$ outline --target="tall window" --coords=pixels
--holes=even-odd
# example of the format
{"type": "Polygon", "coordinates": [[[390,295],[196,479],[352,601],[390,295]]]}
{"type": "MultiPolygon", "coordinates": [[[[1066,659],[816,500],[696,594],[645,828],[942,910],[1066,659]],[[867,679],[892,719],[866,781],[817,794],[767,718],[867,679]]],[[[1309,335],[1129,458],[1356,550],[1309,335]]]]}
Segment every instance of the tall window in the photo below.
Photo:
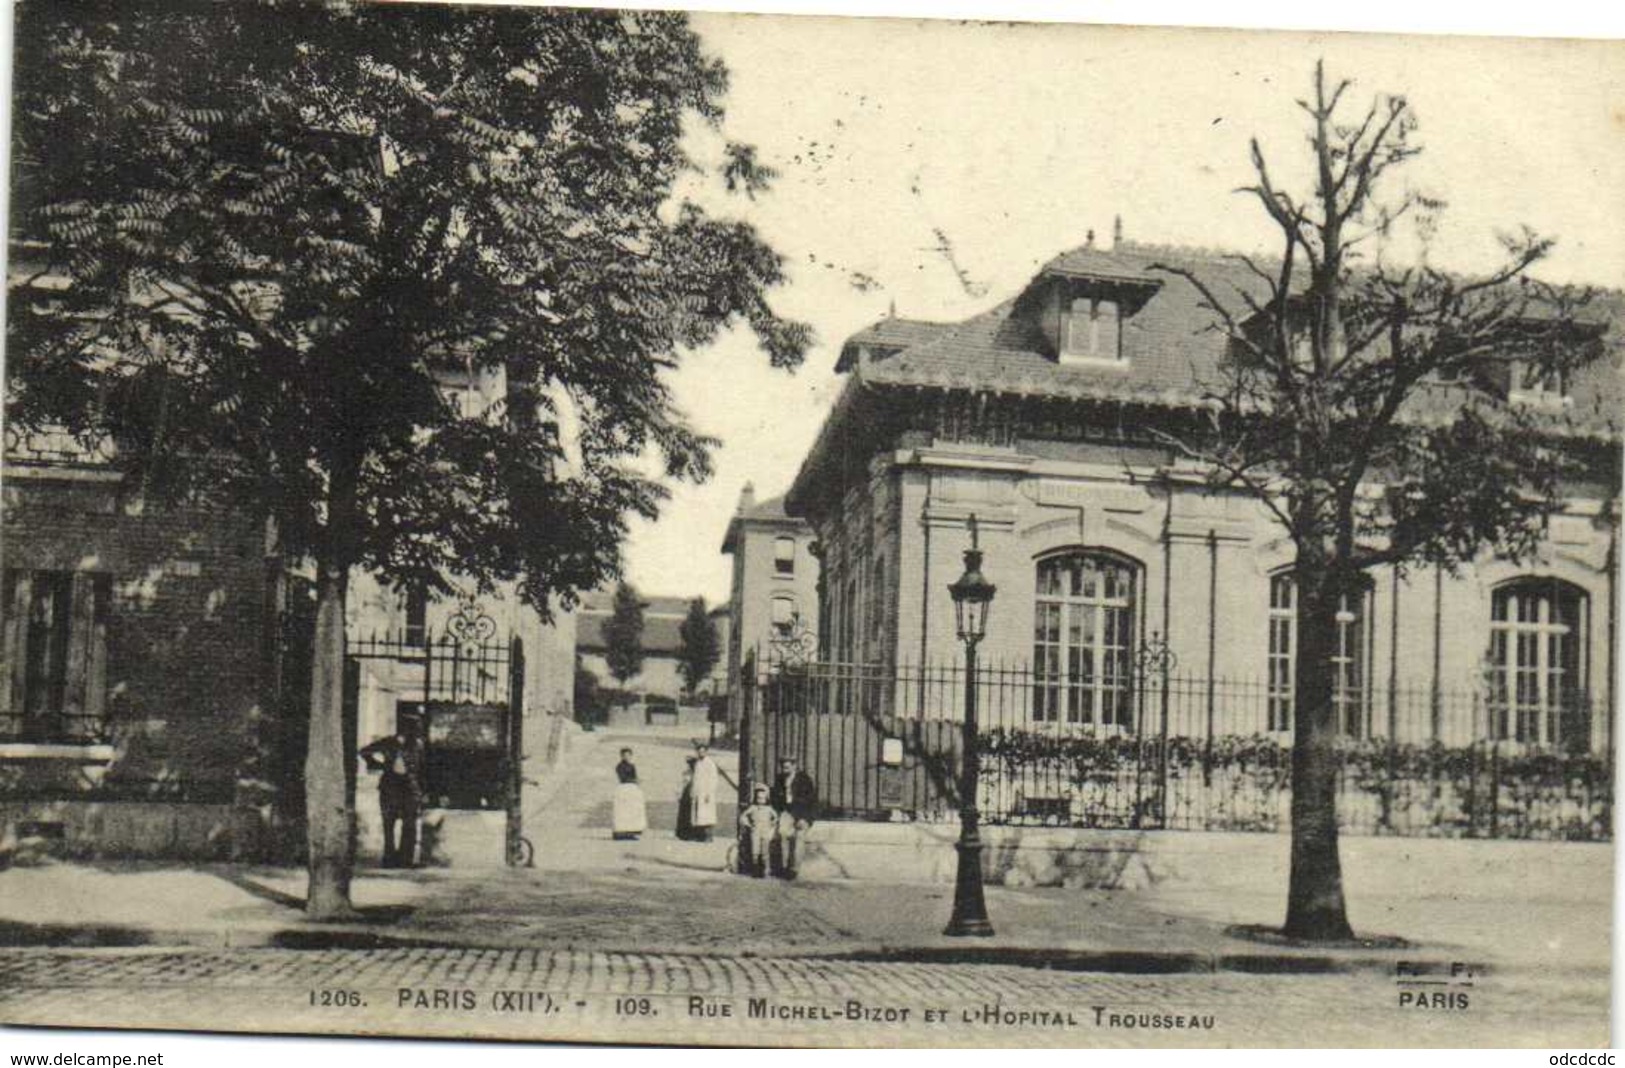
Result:
{"type": "Polygon", "coordinates": [[[839,646],[841,659],[851,663],[857,659],[856,645],[858,636],[856,624],[858,593],[857,577],[853,576],[846,581],[841,608],[839,646]]]}
{"type": "Polygon", "coordinates": [[[1130,727],[1132,723],[1131,674],[1136,564],[1104,553],[1074,552],[1042,559],[1037,566],[1034,641],[1035,692],[1033,718],[1038,721],[1130,727]]]}
{"type": "Polygon", "coordinates": [[[419,584],[411,587],[406,591],[404,602],[404,639],[406,644],[416,646],[425,645],[427,631],[426,624],[428,597],[425,587],[419,584]]]}
{"type": "Polygon", "coordinates": [[[1489,665],[1492,728],[1495,738],[1551,744],[1562,738],[1564,709],[1582,713],[1580,697],[1587,683],[1585,650],[1586,596],[1579,588],[1555,579],[1522,579],[1499,587],[1493,593],[1489,665]]]}
{"type": "Polygon", "coordinates": [[[774,546],[774,567],[776,575],[793,575],[795,570],[795,539],[787,536],[780,536],[775,539],[774,546]]]}
{"type": "Polygon", "coordinates": [[[0,737],[36,742],[83,742],[100,738],[105,697],[106,623],[111,597],[111,576],[86,572],[6,570],[0,597],[0,610],[4,616],[3,658],[6,669],[0,690],[0,737]]]}
{"type": "Polygon", "coordinates": [[[788,635],[793,630],[797,615],[797,608],[794,599],[786,595],[775,595],[771,601],[771,620],[774,631],[780,635],[788,635]]]}
{"type": "Polygon", "coordinates": [[[829,659],[831,655],[832,639],[831,619],[832,615],[831,593],[821,569],[817,583],[818,608],[817,625],[817,651],[820,659],[829,659]]]}
{"type": "Polygon", "coordinates": [[[844,715],[853,711],[853,701],[857,697],[854,685],[855,665],[858,659],[857,642],[858,580],[854,574],[842,585],[842,596],[838,609],[837,658],[846,665],[837,670],[836,709],[844,715]]]}
{"type": "MultiPolygon", "coordinates": [[[[1358,738],[1366,733],[1368,692],[1365,682],[1369,590],[1356,596],[1344,595],[1339,604],[1335,645],[1330,658],[1333,674],[1333,698],[1337,722],[1342,732],[1358,738]]],[[[1294,700],[1298,602],[1295,581],[1288,572],[1271,577],[1270,588],[1267,706],[1268,730],[1291,731],[1294,700]]]]}
{"type": "Polygon", "coordinates": [[[1270,583],[1267,712],[1268,730],[1285,731],[1291,729],[1291,714],[1294,695],[1294,655],[1296,620],[1296,584],[1288,574],[1272,576],[1270,583]]]}
{"type": "Polygon", "coordinates": [[[873,650],[878,650],[885,628],[886,600],[885,569],[885,561],[883,557],[876,557],[871,572],[869,595],[869,640],[873,650]]]}

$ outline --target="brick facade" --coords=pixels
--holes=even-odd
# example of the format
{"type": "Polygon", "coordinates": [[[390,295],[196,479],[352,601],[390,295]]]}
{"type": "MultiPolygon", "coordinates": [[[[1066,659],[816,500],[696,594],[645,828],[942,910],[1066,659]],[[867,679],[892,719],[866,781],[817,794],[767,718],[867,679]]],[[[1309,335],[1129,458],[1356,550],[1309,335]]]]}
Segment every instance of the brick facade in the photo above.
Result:
{"type": "Polygon", "coordinates": [[[41,820],[66,824],[71,847],[117,852],[154,848],[154,820],[174,831],[161,851],[223,856],[244,845],[243,812],[268,814],[269,782],[282,774],[266,715],[272,650],[268,623],[276,571],[267,561],[263,526],[239,517],[152,505],[124,490],[111,471],[86,467],[7,464],[4,496],[6,673],[0,684],[7,728],[0,746],[0,772],[7,822],[41,820]],[[65,709],[82,718],[65,731],[52,724],[59,707],[42,713],[27,709],[25,640],[46,632],[29,622],[28,587],[50,573],[69,574],[76,620],[82,593],[101,588],[90,651],[72,659],[65,709]],[[84,838],[121,821],[107,806],[139,804],[156,813],[133,821],[125,840],[84,838]],[[201,807],[184,819],[171,819],[152,801],[201,807]]]}

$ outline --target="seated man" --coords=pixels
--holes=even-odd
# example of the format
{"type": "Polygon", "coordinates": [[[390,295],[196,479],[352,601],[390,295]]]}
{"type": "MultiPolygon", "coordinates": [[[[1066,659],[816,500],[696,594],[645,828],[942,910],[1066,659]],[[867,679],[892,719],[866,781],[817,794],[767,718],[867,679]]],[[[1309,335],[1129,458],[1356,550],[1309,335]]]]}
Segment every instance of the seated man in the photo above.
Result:
{"type": "Polygon", "coordinates": [[[794,759],[786,758],[780,761],[780,769],[771,791],[771,804],[778,813],[777,838],[780,867],[778,874],[787,879],[796,879],[798,865],[797,849],[799,837],[812,825],[818,804],[816,786],[808,773],[798,769],[794,759]]]}

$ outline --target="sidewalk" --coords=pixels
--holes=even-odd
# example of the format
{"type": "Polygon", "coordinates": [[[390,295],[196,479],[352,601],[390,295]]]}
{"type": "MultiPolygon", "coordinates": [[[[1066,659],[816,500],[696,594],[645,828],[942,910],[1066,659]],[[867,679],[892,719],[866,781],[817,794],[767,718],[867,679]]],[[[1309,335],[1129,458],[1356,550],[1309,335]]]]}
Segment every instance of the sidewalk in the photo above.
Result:
{"type": "Polygon", "coordinates": [[[0,873],[0,944],[70,946],[340,947],[455,946],[914,960],[983,961],[1077,970],[1147,972],[1392,970],[1397,960],[1486,964],[1498,969],[1608,969],[1608,912],[1570,902],[1465,901],[1434,898],[1353,902],[1357,917],[1372,916],[1371,934],[1398,934],[1412,943],[1404,949],[1296,947],[1258,941],[1230,932],[1231,923],[1278,921],[1269,896],[1222,890],[1205,894],[988,887],[987,905],[998,934],[992,939],[949,939],[940,933],[952,907],[951,885],[755,880],[645,859],[621,871],[363,872],[352,886],[360,917],[344,924],[315,924],[303,918],[303,871],[229,866],[194,868],[60,863],[0,873]]]}

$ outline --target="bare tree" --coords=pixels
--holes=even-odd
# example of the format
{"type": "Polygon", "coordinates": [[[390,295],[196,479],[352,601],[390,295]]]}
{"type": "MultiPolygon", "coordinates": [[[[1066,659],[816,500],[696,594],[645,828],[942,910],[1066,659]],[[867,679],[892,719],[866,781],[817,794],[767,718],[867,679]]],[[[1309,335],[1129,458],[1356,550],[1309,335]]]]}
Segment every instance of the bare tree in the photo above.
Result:
{"type": "Polygon", "coordinates": [[[1291,871],[1284,933],[1317,941],[1349,938],[1338,846],[1336,791],[1339,737],[1334,666],[1340,607],[1360,595],[1373,568],[1427,565],[1453,572],[1487,550],[1518,560],[1537,548],[1545,518],[1562,508],[1562,484],[1579,466],[1615,465],[1599,427],[1612,413],[1579,410],[1561,398],[1571,373],[1602,355],[1606,324],[1584,311],[1593,294],[1544,284],[1527,274],[1553,247],[1526,227],[1504,239],[1505,260],[1488,275],[1467,278],[1427,266],[1426,248],[1442,202],[1409,188],[1389,194],[1394,172],[1420,153],[1413,111],[1404,96],[1380,96],[1352,123],[1339,111],[1352,82],[1330,81],[1317,63],[1311,99],[1297,101],[1307,117],[1314,187],[1302,198],[1279,185],[1256,138],[1250,143],[1255,182],[1243,188],[1280,230],[1278,259],[1236,258],[1249,281],[1220,288],[1184,266],[1155,265],[1195,285],[1230,346],[1216,379],[1205,384],[1206,416],[1164,436],[1182,466],[1200,468],[1215,487],[1244,490],[1257,499],[1292,540],[1297,593],[1291,817],[1291,871]],[[1418,265],[1398,267],[1388,260],[1402,220],[1421,238],[1418,265]]]}

